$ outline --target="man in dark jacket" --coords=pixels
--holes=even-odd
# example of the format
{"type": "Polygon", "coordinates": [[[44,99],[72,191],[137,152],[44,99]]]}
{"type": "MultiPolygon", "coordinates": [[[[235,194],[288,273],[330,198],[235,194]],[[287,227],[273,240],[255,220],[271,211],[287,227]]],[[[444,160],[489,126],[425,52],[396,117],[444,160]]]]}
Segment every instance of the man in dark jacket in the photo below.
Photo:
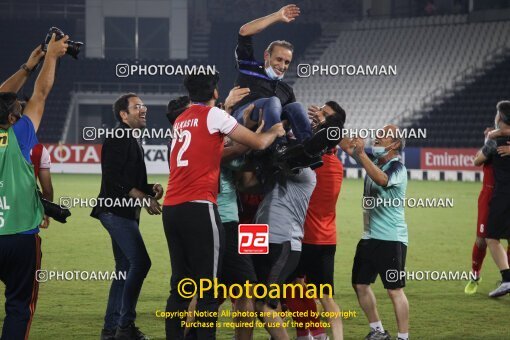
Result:
{"type": "Polygon", "coordinates": [[[114,114],[119,123],[114,132],[106,138],[103,144],[101,157],[102,179],[98,202],[104,202],[93,209],[91,216],[99,219],[111,237],[116,267],[116,272],[127,272],[125,279],[114,280],[110,289],[104,327],[101,334],[101,339],[133,340],[148,339],[145,335],[135,327],[136,305],[143,282],[151,266],[151,262],[139,229],[139,220],[142,205],[152,215],[161,213],[161,208],[157,200],[163,196],[163,187],[159,184],[148,184],[143,152],[140,141],[135,138],[134,129],[142,129],[146,127],[147,108],[136,94],[129,93],[121,96],[113,105],[114,114]],[[106,206],[106,202],[112,203],[106,206]]]}
{"type": "Polygon", "coordinates": [[[291,23],[301,14],[299,8],[295,5],[288,5],[283,7],[278,11],[271,14],[244,24],[239,30],[238,43],[235,52],[238,70],[238,77],[235,84],[243,88],[249,88],[249,93],[233,107],[232,115],[242,124],[243,113],[250,103],[256,105],[250,116],[251,120],[258,121],[260,111],[264,116],[265,125],[263,132],[282,120],[288,120],[298,142],[302,142],[311,137],[312,133],[310,123],[305,109],[302,104],[297,102],[292,87],[283,80],[284,75],[288,69],[293,57],[293,44],[283,40],[277,40],[270,43],[264,52],[264,62],[258,62],[255,58],[252,37],[275,23],[291,23]]]}

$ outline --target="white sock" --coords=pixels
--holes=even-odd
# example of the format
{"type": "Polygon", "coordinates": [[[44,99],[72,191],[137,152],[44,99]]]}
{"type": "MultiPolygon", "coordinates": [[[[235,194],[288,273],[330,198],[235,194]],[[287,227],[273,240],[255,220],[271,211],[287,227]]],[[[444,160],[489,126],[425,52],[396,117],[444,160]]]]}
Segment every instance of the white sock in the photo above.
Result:
{"type": "Polygon", "coordinates": [[[371,329],[376,330],[382,333],[384,333],[384,329],[382,325],[382,323],[379,319],[379,321],[373,322],[369,324],[371,329]]]}
{"type": "Polygon", "coordinates": [[[407,333],[398,333],[397,338],[400,339],[404,340],[408,340],[409,334],[407,333]]]}

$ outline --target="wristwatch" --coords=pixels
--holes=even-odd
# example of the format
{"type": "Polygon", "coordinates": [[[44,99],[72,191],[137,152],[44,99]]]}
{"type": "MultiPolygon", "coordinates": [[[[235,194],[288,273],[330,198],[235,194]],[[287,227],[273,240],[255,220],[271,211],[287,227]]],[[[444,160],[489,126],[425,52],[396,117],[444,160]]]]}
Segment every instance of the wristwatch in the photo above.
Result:
{"type": "Polygon", "coordinates": [[[29,69],[27,65],[25,64],[27,63],[25,63],[21,65],[20,69],[22,69],[28,73],[29,75],[31,74],[33,70],[29,69]]]}

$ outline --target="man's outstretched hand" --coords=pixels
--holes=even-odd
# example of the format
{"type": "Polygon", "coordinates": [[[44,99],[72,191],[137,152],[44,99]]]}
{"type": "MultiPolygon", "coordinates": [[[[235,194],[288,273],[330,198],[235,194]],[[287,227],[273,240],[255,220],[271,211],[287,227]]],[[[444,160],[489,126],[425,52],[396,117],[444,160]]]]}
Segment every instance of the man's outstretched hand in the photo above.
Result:
{"type": "Polygon", "coordinates": [[[279,19],[279,21],[287,23],[289,23],[295,20],[300,14],[300,10],[298,6],[294,4],[290,4],[283,7],[278,11],[279,19]]]}
{"type": "Polygon", "coordinates": [[[26,62],[26,66],[31,70],[32,70],[36,67],[40,60],[44,57],[45,53],[42,49],[41,45],[38,45],[32,52],[26,62]]]}
{"type": "Polygon", "coordinates": [[[230,90],[229,94],[225,101],[224,106],[225,111],[229,113],[231,113],[233,107],[246,96],[250,93],[250,89],[248,88],[240,88],[240,86],[235,86],[234,88],[230,90]]]}
{"type": "Polygon", "coordinates": [[[319,117],[318,114],[318,113],[321,109],[321,108],[315,105],[310,105],[308,108],[308,116],[311,122],[311,124],[312,128],[316,128],[322,122],[319,117]]]}
{"type": "Polygon", "coordinates": [[[58,40],[56,40],[56,35],[57,34],[53,33],[50,41],[47,48],[46,56],[49,56],[57,58],[62,57],[66,52],[68,47],[67,40],[69,40],[69,36],[65,35],[62,39],[58,40]]]}

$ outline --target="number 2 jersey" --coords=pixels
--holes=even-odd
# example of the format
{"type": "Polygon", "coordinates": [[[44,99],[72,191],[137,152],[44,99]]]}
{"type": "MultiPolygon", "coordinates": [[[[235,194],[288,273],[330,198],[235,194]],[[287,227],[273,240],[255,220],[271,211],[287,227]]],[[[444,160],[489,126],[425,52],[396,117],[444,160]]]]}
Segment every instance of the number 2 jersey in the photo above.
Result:
{"type": "Polygon", "coordinates": [[[237,120],[221,109],[198,104],[193,104],[179,116],[173,126],[173,136],[169,160],[170,172],[168,184],[164,201],[165,206],[179,204],[192,201],[208,201],[216,204],[219,184],[220,165],[224,142],[223,137],[231,133],[238,125],[237,120]]]}

